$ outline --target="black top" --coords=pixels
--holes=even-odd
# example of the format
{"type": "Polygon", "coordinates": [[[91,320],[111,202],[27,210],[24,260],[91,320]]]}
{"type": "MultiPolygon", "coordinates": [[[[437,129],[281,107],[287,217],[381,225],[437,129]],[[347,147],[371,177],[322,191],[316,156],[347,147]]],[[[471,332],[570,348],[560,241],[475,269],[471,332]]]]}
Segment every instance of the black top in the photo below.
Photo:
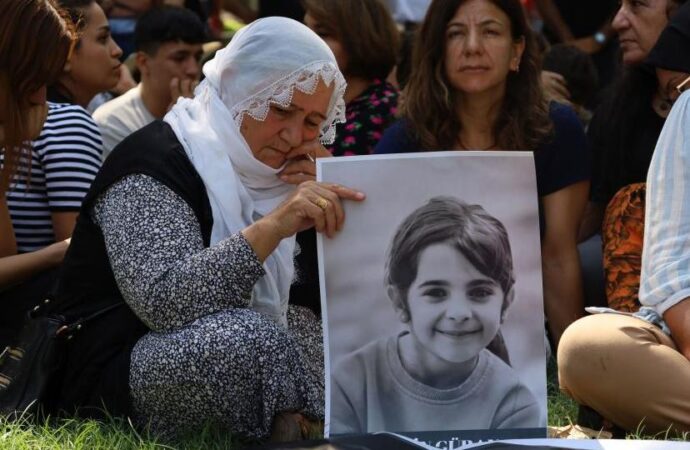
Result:
{"type": "Polygon", "coordinates": [[[622,137],[611,129],[610,117],[603,110],[597,110],[592,118],[588,131],[588,136],[592,150],[592,185],[590,193],[590,201],[607,204],[618,190],[627,185],[646,181],[647,173],[657,141],[664,124],[665,119],[656,114],[650,104],[641,114],[634,118],[634,123],[628,124],[627,131],[634,135],[625,137],[627,144],[621,142],[622,137]],[[619,148],[625,144],[627,148],[619,148]]]}
{"type": "MultiPolygon", "coordinates": [[[[126,138],[109,157],[96,177],[82,205],[70,246],[62,266],[60,278],[55,296],[57,312],[73,319],[85,317],[103,308],[123,301],[110,266],[104,240],[100,230],[90,216],[93,204],[110,186],[127,175],[138,173],[146,174],[163,183],[188,203],[199,221],[204,243],[209,245],[212,223],[212,215],[204,185],[169,126],[161,121],[156,121],[126,138]]],[[[112,416],[130,414],[129,391],[129,355],[135,344],[149,329],[124,305],[85,325],[68,344],[64,371],[58,387],[53,389],[55,398],[47,402],[50,409],[72,412],[79,407],[82,415],[99,417],[104,403],[112,416]]]]}
{"type": "MultiPolygon", "coordinates": [[[[588,144],[581,123],[572,109],[566,106],[553,102],[550,106],[550,117],[553,123],[554,131],[552,138],[544,142],[534,151],[534,155],[538,193],[541,198],[579,181],[588,180],[590,175],[588,153],[588,144]]],[[[412,139],[408,134],[404,120],[400,120],[388,129],[375,149],[375,154],[407,153],[423,151],[419,144],[412,139]]]]}
{"type": "MultiPolygon", "coordinates": [[[[572,109],[566,106],[553,102],[550,105],[550,115],[554,128],[553,136],[538,147],[534,152],[535,169],[538,194],[540,198],[555,192],[577,182],[589,179],[590,173],[587,141],[581,123],[572,109]]],[[[404,120],[400,120],[388,129],[375,149],[374,154],[406,153],[422,151],[420,144],[410,136],[404,120]]],[[[545,230],[540,201],[540,220],[542,236],[545,230]]]]}

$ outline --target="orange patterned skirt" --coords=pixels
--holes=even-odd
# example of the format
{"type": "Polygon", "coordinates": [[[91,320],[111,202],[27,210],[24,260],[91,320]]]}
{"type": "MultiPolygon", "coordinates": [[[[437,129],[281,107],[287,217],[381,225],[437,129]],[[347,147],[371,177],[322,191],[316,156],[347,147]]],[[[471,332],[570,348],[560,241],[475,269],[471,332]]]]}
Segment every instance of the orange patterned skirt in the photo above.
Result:
{"type": "Polygon", "coordinates": [[[609,307],[620,311],[635,312],[641,307],[638,296],[640,283],[641,263],[645,208],[645,199],[646,187],[645,183],[630,184],[618,191],[607,206],[602,227],[603,253],[603,263],[605,275],[606,294],[609,307]]]}

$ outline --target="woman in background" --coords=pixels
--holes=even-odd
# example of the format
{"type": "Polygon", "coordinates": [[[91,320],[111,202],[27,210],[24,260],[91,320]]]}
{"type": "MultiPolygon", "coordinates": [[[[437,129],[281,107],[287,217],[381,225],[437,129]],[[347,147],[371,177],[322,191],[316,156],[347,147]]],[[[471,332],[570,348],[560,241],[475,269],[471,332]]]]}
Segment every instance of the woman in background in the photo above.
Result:
{"type": "MultiPolygon", "coordinates": [[[[48,111],[46,100],[46,86],[57,79],[62,72],[76,38],[71,21],[63,15],[52,0],[7,0],[0,3],[0,109],[0,147],[2,151],[2,169],[0,176],[0,304],[4,312],[0,317],[0,348],[5,348],[21,324],[21,315],[26,308],[42,299],[49,286],[43,276],[26,281],[61,263],[69,242],[61,240],[35,251],[18,254],[18,245],[7,200],[12,196],[10,188],[20,182],[26,174],[25,162],[33,153],[33,147],[30,141],[38,136],[44,125],[48,111]]],[[[32,165],[33,172],[40,169],[32,165]]]]}
{"type": "Polygon", "coordinates": [[[418,35],[413,58],[413,71],[404,93],[403,119],[390,128],[376,148],[376,153],[452,150],[530,150],[534,152],[537,188],[539,196],[545,309],[552,340],[556,346],[564,329],[584,313],[579,260],[576,244],[577,229],[586,201],[589,185],[589,176],[586,139],[578,118],[571,109],[555,103],[546,104],[539,82],[540,66],[535,42],[519,0],[435,0],[431,4],[418,35]]]}
{"type": "Polygon", "coordinates": [[[372,153],[386,128],[394,121],[397,110],[398,90],[385,80],[394,68],[398,54],[399,36],[396,26],[387,9],[380,0],[344,0],[338,1],[316,0],[306,0],[304,22],[324,40],[334,53],[347,82],[347,89],[345,93],[346,109],[346,123],[338,126],[335,142],[328,148],[334,156],[363,155],[372,153]]]}

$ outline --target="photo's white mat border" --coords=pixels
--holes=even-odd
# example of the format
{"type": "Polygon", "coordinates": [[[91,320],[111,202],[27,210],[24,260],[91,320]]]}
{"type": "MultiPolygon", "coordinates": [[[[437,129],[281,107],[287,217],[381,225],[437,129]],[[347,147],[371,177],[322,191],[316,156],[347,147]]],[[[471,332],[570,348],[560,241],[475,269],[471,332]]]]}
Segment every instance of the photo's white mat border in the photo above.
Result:
{"type": "MultiPolygon", "coordinates": [[[[328,243],[329,248],[338,248],[337,241],[341,247],[350,239],[354,242],[363,241],[366,248],[375,247],[378,254],[384,253],[390,237],[403,217],[435,195],[451,195],[468,202],[480,204],[506,226],[510,239],[516,274],[516,299],[502,328],[514,366],[522,381],[532,390],[542,407],[541,422],[546,423],[546,379],[543,326],[540,241],[537,215],[538,201],[532,152],[504,151],[447,151],[404,154],[356,156],[344,158],[326,158],[317,160],[317,180],[334,182],[362,190],[368,195],[363,203],[344,202],[346,216],[345,227],[339,235],[328,243]],[[357,224],[358,217],[372,217],[373,213],[387,222],[385,239],[376,239],[366,232],[371,223],[357,224]],[[534,329],[525,342],[516,342],[525,339],[524,322],[534,329]],[[538,305],[539,314],[535,314],[534,305],[538,305]],[[381,211],[381,204],[385,205],[385,211],[381,211]]],[[[320,287],[321,291],[326,372],[326,436],[328,436],[330,407],[330,370],[332,345],[332,332],[329,318],[333,317],[327,305],[329,285],[334,277],[327,274],[325,268],[329,259],[324,250],[325,237],[317,233],[320,287]]],[[[383,280],[376,277],[376,286],[372,288],[381,294],[380,304],[394,318],[390,301],[385,299],[383,280]]],[[[371,277],[371,270],[367,270],[368,258],[362,257],[354,267],[339,263],[340,270],[357,269],[371,277]]],[[[351,312],[369,315],[354,303],[347,305],[351,312]]],[[[357,348],[358,344],[354,344],[349,348],[334,352],[338,356],[357,348]]],[[[376,256],[377,270],[382,273],[383,256],[376,256]]],[[[365,338],[369,332],[358,323],[359,334],[365,338]]]]}

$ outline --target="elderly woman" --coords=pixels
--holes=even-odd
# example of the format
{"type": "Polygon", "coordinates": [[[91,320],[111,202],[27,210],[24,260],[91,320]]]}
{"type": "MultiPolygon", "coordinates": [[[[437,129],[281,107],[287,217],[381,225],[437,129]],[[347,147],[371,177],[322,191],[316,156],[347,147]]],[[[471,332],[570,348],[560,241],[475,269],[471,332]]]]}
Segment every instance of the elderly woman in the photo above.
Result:
{"type": "Polygon", "coordinates": [[[127,307],[116,308],[72,340],[58,408],[101,405],[128,414],[130,394],[135,416],[157,433],[168,435],[208,423],[241,435],[263,437],[269,435],[276,416],[295,424],[305,416],[321,420],[324,408],[322,339],[319,319],[307,308],[299,306],[290,286],[302,283],[307,269],[293,260],[306,251],[296,244],[295,234],[311,228],[332,237],[343,225],[341,199],[362,200],[363,194],[341,186],[314,182],[314,157],[329,155],[319,142],[333,142],[335,124],[344,120],[344,81],[329,47],[307,27],[291,19],[269,18],[254,22],[236,34],[231,43],[204,66],[205,81],[197,88],[195,99],[180,99],[163,121],[154,122],[123,141],[106,161],[86,200],[68,254],[58,296],[66,315],[86,303],[115,304],[123,298],[127,307]]]}
{"type": "Polygon", "coordinates": [[[431,4],[416,43],[411,77],[404,93],[403,120],[390,127],[376,149],[377,154],[426,150],[532,150],[534,154],[540,210],[545,308],[552,339],[556,345],[564,329],[582,314],[583,304],[579,261],[576,244],[577,227],[586,202],[589,184],[585,135],[574,111],[559,104],[545,102],[539,84],[539,67],[534,39],[518,0],[435,0],[431,4]]]}

